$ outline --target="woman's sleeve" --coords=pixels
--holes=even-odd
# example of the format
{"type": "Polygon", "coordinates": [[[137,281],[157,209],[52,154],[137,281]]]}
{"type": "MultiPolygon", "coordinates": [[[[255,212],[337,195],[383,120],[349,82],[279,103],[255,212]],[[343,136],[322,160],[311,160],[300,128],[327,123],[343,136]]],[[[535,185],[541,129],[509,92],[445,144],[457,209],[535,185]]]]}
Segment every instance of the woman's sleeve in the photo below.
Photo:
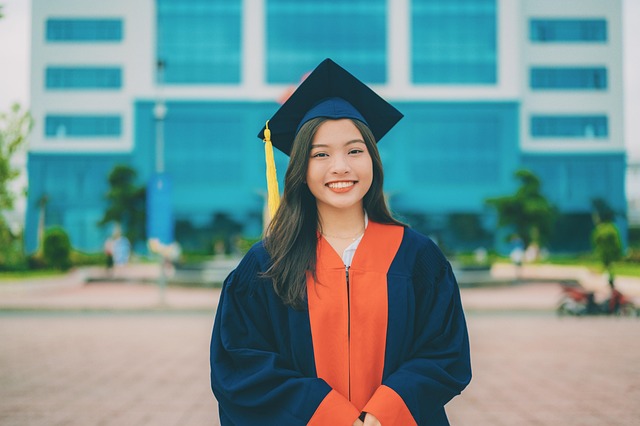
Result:
{"type": "Polygon", "coordinates": [[[358,410],[347,400],[329,387],[324,380],[312,377],[305,377],[293,367],[292,361],[278,350],[278,341],[286,331],[279,328],[278,314],[273,313],[274,303],[279,303],[268,282],[258,277],[260,269],[257,260],[249,253],[234,272],[225,280],[213,327],[210,356],[212,388],[219,405],[221,424],[246,425],[290,425],[321,424],[330,419],[334,425],[351,425],[359,414],[358,410]]]}
{"type": "Polygon", "coordinates": [[[462,308],[458,286],[449,263],[443,257],[438,271],[435,275],[428,270],[433,268],[424,258],[418,260],[414,278],[416,305],[415,333],[412,350],[403,364],[386,378],[367,404],[363,411],[372,413],[380,420],[382,425],[406,424],[431,425],[448,424],[444,410],[444,405],[463,390],[471,379],[470,355],[467,328],[462,308]]]}

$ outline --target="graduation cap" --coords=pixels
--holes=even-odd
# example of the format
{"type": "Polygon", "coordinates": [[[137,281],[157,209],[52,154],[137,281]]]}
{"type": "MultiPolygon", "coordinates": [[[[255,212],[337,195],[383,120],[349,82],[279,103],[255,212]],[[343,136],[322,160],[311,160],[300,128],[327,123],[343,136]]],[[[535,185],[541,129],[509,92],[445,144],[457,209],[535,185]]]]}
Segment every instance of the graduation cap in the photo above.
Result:
{"type": "Polygon", "coordinates": [[[330,59],[325,59],[307,77],[259,132],[258,137],[264,140],[267,165],[267,180],[269,192],[269,210],[272,218],[278,207],[279,197],[272,145],[286,154],[290,155],[295,137],[301,126],[312,118],[323,117],[334,119],[348,118],[356,119],[367,125],[378,142],[404,115],[354,76],[330,59]]]}

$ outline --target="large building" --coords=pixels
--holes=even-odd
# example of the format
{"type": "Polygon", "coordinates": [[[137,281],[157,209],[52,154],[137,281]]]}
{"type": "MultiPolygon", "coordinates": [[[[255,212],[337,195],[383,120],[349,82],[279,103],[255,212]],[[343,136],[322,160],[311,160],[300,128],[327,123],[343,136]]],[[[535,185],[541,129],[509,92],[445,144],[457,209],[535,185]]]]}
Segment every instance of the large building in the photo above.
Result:
{"type": "MultiPolygon", "coordinates": [[[[245,236],[260,236],[265,193],[263,147],[256,134],[278,106],[278,100],[323,58],[330,57],[370,85],[406,115],[379,146],[385,165],[385,187],[392,209],[413,225],[438,238],[442,245],[467,249],[496,242],[495,216],[483,200],[511,193],[518,187],[513,172],[522,167],[533,170],[542,180],[544,192],[560,211],[552,250],[588,249],[593,198],[603,198],[613,209],[625,212],[621,5],[619,0],[194,0],[114,0],[107,2],[79,0],[33,0],[31,103],[36,122],[28,155],[29,187],[26,227],[27,250],[37,248],[39,226],[61,224],[69,233],[74,246],[85,251],[99,250],[108,230],[96,226],[105,209],[108,174],[116,164],[128,164],[137,171],[140,184],[150,181],[158,169],[171,177],[176,240],[195,250],[208,242],[215,217],[225,216],[239,223],[245,236]]],[[[288,158],[279,155],[277,161],[281,180],[288,158]]]]}

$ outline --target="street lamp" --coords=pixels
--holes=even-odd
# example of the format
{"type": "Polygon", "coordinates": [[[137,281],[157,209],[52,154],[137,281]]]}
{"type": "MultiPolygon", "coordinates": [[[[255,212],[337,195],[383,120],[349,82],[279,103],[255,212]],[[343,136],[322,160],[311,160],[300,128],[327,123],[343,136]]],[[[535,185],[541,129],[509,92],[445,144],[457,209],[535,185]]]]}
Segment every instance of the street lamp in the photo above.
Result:
{"type": "MultiPolygon", "coordinates": [[[[160,303],[164,304],[166,281],[165,263],[170,259],[170,253],[174,246],[174,236],[170,179],[165,170],[165,141],[164,126],[167,113],[167,107],[162,97],[158,95],[153,110],[153,115],[155,122],[155,165],[154,172],[147,187],[147,234],[150,251],[158,255],[160,260],[160,272],[159,279],[160,303]]],[[[157,60],[157,73],[158,85],[161,86],[163,79],[164,64],[163,60],[157,60]]]]}
{"type": "Polygon", "coordinates": [[[167,111],[166,103],[161,99],[157,99],[153,112],[154,113],[156,133],[156,157],[155,170],[156,174],[160,174],[164,173],[164,121],[167,111]]]}

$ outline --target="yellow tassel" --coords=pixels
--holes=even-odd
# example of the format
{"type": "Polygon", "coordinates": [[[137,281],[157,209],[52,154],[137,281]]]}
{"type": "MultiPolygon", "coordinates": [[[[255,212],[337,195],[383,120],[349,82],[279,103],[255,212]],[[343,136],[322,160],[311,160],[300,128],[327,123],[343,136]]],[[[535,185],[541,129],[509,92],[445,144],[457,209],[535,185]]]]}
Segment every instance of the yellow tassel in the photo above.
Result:
{"type": "Polygon", "coordinates": [[[268,127],[268,120],[265,126],[264,135],[265,149],[266,169],[266,173],[268,193],[268,207],[270,218],[273,218],[279,206],[280,200],[275,162],[274,157],[273,146],[271,140],[271,133],[268,127]]]}

